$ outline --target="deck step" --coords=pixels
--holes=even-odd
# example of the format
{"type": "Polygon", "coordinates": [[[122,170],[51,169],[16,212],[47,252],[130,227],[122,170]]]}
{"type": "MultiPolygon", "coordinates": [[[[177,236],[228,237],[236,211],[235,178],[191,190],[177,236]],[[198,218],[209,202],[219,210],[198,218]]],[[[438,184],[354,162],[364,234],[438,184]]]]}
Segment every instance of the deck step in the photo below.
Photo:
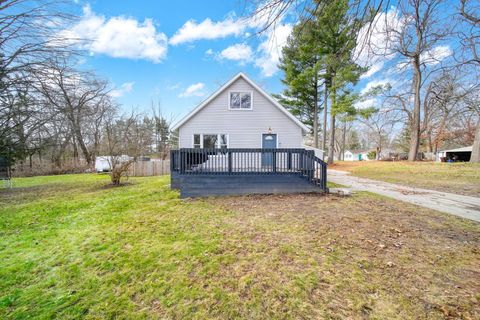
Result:
{"type": "Polygon", "coordinates": [[[311,193],[309,192],[323,193],[322,189],[308,181],[304,176],[297,174],[283,174],[279,175],[187,175],[177,177],[181,195],[182,198],[187,197],[195,197],[215,195],[261,194],[296,193],[311,193]]]}

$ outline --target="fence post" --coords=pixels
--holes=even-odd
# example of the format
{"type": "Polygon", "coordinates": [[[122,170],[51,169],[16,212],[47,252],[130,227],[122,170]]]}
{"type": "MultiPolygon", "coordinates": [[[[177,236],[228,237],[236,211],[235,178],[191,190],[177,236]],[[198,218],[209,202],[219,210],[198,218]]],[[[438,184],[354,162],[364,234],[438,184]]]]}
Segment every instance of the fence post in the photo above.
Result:
{"type": "Polygon", "coordinates": [[[170,150],[170,172],[172,173],[174,170],[174,166],[175,160],[174,160],[176,152],[175,150],[170,150]]]}

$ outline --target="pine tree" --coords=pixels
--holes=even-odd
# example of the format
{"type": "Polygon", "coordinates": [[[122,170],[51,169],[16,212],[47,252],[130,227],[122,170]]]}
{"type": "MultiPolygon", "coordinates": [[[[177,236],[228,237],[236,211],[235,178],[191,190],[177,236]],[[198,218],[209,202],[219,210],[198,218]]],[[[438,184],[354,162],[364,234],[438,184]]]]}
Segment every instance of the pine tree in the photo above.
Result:
{"type": "Polygon", "coordinates": [[[319,147],[318,131],[319,127],[318,121],[319,115],[319,99],[321,91],[321,83],[319,80],[319,71],[322,67],[320,57],[317,53],[316,43],[313,38],[313,22],[309,20],[303,21],[294,27],[292,34],[289,38],[286,45],[283,49],[283,56],[279,68],[284,71],[285,76],[282,81],[288,87],[284,91],[282,96],[277,96],[282,103],[295,115],[301,119],[303,123],[312,128],[315,147],[319,147]]]}
{"type": "Polygon", "coordinates": [[[348,0],[316,0],[317,8],[314,14],[314,34],[313,38],[319,49],[319,54],[324,62],[324,75],[329,93],[331,109],[330,114],[330,132],[328,154],[328,164],[333,163],[335,140],[335,136],[336,118],[339,114],[351,112],[353,107],[353,97],[348,90],[349,86],[354,84],[358,81],[360,76],[365,70],[358,65],[353,61],[352,57],[356,44],[356,32],[360,27],[360,23],[354,19],[349,13],[349,4],[348,0]]]}

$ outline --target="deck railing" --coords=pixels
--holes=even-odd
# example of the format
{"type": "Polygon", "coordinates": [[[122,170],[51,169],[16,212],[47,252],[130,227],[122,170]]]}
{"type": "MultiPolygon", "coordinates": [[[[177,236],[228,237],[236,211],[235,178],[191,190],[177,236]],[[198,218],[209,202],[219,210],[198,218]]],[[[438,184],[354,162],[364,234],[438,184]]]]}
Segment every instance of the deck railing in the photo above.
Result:
{"type": "Polygon", "coordinates": [[[243,174],[269,175],[276,174],[300,174],[306,178],[310,182],[326,190],[326,163],[316,157],[313,150],[283,148],[269,149],[260,148],[256,149],[250,148],[226,148],[216,149],[183,148],[171,151],[171,171],[184,175],[211,175],[226,174],[230,175],[243,174]]]}

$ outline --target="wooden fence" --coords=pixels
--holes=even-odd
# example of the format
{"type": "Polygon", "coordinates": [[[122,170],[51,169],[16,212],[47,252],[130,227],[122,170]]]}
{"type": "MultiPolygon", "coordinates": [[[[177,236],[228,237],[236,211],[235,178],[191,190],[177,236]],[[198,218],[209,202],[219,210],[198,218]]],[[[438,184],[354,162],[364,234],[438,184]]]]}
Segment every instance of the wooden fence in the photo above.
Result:
{"type": "Polygon", "coordinates": [[[166,175],[170,174],[170,160],[160,160],[156,161],[139,161],[132,164],[129,169],[128,174],[130,176],[153,176],[166,175]]]}

